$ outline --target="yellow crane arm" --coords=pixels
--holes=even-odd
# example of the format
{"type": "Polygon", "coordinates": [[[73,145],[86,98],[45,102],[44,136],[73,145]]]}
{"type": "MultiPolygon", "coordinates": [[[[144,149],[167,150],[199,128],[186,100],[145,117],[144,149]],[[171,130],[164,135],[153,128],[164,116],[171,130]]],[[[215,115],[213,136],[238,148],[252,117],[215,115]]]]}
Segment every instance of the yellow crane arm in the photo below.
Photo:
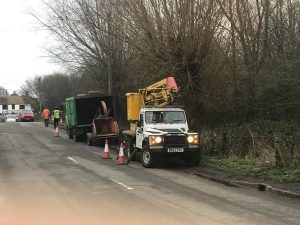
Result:
{"type": "Polygon", "coordinates": [[[143,89],[140,89],[138,93],[126,93],[127,101],[127,117],[130,122],[131,120],[131,130],[135,132],[136,126],[136,122],[139,118],[139,112],[141,107],[144,106],[162,107],[173,102],[175,96],[178,94],[179,90],[175,81],[174,77],[169,77],[162,80],[143,89]]]}
{"type": "Polygon", "coordinates": [[[177,95],[179,90],[175,81],[174,77],[170,76],[143,89],[140,89],[139,92],[142,96],[144,103],[144,105],[152,105],[156,107],[162,107],[173,102],[175,96],[177,95]]]}

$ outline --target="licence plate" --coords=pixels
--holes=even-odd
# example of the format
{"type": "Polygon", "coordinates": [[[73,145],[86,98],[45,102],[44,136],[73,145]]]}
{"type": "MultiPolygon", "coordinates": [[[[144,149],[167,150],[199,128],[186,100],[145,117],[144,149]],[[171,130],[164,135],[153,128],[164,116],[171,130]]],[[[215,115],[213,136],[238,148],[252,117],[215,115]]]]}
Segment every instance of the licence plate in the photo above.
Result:
{"type": "Polygon", "coordinates": [[[167,152],[171,152],[169,153],[174,152],[184,152],[184,148],[169,148],[168,147],[167,152]]]}

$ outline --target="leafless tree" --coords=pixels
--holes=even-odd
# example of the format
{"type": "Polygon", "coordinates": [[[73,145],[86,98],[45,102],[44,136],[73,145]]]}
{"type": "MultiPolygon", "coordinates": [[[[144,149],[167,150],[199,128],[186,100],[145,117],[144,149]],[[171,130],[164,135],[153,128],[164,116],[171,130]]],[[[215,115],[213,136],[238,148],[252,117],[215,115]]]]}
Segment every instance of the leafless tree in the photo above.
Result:
{"type": "Polygon", "coordinates": [[[270,105],[284,106],[286,110],[299,105],[298,92],[299,76],[296,75],[299,70],[299,49],[300,5],[299,0],[177,0],[170,1],[160,0],[66,0],[52,1],[44,0],[45,11],[40,15],[33,11],[29,11],[57,40],[56,45],[49,48],[48,52],[66,66],[72,68],[73,72],[83,85],[76,91],[83,91],[88,88],[103,90],[108,94],[116,94],[119,106],[125,106],[124,92],[135,91],[171,74],[174,75],[181,88],[181,102],[187,105],[187,112],[197,121],[212,123],[218,123],[219,118],[236,120],[253,118],[261,113],[267,116],[271,112],[277,112],[270,105]],[[282,103],[283,99],[288,99],[287,104],[282,103]],[[197,117],[201,111],[201,119],[197,117]]]}
{"type": "Polygon", "coordinates": [[[115,38],[113,27],[116,27],[115,23],[119,23],[115,12],[117,4],[114,4],[115,1],[101,0],[59,0],[57,1],[43,1],[46,9],[44,15],[39,15],[31,9],[30,14],[38,20],[42,26],[48,29],[57,41],[57,46],[53,46],[47,51],[62,63],[67,64],[80,70],[90,70],[89,68],[98,70],[96,78],[99,82],[105,82],[108,84],[106,89],[109,95],[112,91],[112,82],[118,79],[120,67],[118,60],[123,59],[122,44],[119,40],[115,38]]]}
{"type": "Polygon", "coordinates": [[[39,106],[37,108],[41,107],[46,106],[52,109],[59,106],[64,102],[65,98],[76,95],[78,92],[79,88],[82,84],[80,82],[80,77],[71,75],[67,75],[56,73],[57,74],[52,74],[41,76],[37,76],[32,79],[27,80],[21,89],[21,93],[25,94],[26,93],[38,102],[39,106]]]}
{"type": "Polygon", "coordinates": [[[8,95],[8,92],[4,87],[0,86],[0,96],[3,96],[8,95]]]}

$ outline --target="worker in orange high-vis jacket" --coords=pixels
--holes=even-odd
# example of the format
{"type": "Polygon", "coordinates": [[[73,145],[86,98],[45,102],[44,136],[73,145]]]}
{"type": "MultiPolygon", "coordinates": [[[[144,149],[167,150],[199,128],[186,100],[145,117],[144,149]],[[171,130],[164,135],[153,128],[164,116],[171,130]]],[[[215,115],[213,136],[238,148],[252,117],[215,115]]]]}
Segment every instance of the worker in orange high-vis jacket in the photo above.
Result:
{"type": "Polygon", "coordinates": [[[42,117],[44,120],[45,127],[48,127],[50,114],[50,110],[46,107],[45,107],[42,112],[42,117]]]}

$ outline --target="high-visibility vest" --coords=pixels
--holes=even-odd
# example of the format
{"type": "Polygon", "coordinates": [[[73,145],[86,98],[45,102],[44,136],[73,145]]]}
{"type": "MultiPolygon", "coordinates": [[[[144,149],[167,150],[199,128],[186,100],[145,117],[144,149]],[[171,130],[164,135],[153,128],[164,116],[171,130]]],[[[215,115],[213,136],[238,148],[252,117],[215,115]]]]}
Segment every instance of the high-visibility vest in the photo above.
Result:
{"type": "Polygon", "coordinates": [[[53,113],[54,114],[54,118],[59,119],[60,117],[60,110],[54,110],[53,113]]]}
{"type": "Polygon", "coordinates": [[[49,113],[50,115],[49,109],[45,108],[42,113],[42,118],[45,119],[49,119],[49,113]]]}

